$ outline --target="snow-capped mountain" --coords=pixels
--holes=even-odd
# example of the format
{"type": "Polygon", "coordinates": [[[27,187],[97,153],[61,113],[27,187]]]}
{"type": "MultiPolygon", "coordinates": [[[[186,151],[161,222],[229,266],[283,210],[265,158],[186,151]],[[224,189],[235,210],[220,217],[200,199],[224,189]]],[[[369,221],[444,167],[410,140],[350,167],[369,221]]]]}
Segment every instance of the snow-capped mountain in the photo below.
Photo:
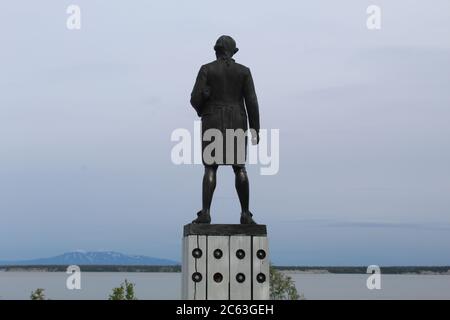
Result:
{"type": "Polygon", "coordinates": [[[70,252],[60,255],[52,257],[28,260],[10,261],[0,261],[0,265],[80,265],[178,265],[179,263],[175,261],[139,255],[128,255],[117,252],[109,251],[95,251],[91,252],[79,251],[73,251],[75,252],[70,252]]]}

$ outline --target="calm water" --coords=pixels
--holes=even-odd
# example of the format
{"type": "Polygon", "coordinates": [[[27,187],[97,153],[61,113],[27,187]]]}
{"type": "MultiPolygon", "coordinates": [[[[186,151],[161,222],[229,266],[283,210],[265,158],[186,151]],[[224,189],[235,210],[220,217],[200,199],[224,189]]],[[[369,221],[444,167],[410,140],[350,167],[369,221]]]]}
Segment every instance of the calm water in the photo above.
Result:
{"type": "MultiPolygon", "coordinates": [[[[37,288],[45,288],[46,296],[51,299],[106,299],[114,286],[118,286],[125,278],[136,284],[136,294],[139,299],[180,299],[180,291],[181,273],[123,273],[117,272],[107,273],[84,272],[81,276],[81,290],[66,290],[66,274],[57,272],[0,272],[0,299],[29,299],[31,291],[37,288]]],[[[305,274],[292,274],[299,292],[304,294],[306,299],[450,299],[450,275],[382,275],[382,290],[367,290],[366,285],[367,275],[305,274]]]]}

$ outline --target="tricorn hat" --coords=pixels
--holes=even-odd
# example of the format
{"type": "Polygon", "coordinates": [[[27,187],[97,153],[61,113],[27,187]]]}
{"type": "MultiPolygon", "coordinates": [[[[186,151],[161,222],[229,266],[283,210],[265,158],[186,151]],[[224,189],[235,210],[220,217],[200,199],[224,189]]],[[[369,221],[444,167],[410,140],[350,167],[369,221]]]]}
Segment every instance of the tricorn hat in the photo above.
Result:
{"type": "Polygon", "coordinates": [[[232,37],[225,35],[223,35],[218,38],[214,47],[215,52],[216,51],[221,51],[231,53],[231,55],[233,55],[238,52],[239,49],[236,47],[236,43],[234,39],[232,37]]]}

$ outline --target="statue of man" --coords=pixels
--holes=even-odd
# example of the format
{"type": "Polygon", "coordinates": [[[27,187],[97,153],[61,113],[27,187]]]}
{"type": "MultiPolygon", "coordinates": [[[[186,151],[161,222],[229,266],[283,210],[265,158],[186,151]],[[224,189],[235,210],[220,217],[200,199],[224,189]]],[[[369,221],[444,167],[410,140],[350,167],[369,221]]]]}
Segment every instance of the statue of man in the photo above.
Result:
{"type": "Polygon", "coordinates": [[[216,60],[201,67],[192,92],[190,102],[202,121],[202,160],[205,167],[202,188],[202,210],[197,213],[198,217],[192,223],[211,223],[210,208],[216,184],[216,173],[219,165],[231,165],[235,174],[235,185],[242,210],[240,220],[240,224],[256,224],[249,209],[249,183],[245,165],[247,142],[247,130],[249,126],[252,134],[252,144],[258,144],[260,127],[258,102],[250,69],[243,65],[236,63],[232,57],[238,50],[235,40],[229,36],[220,36],[214,47],[216,55],[216,60]],[[212,153],[212,158],[207,156],[208,145],[221,142],[222,146],[220,150],[215,149],[212,153]],[[212,138],[204,134],[211,130],[222,133],[222,139],[212,138]],[[236,135],[229,136],[230,131],[235,132],[236,135]]]}

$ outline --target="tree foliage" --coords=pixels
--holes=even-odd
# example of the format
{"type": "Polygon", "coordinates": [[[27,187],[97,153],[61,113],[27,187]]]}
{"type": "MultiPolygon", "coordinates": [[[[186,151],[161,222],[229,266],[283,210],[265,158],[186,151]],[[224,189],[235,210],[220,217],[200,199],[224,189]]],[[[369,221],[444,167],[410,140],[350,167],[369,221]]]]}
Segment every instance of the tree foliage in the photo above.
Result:
{"type": "Polygon", "coordinates": [[[36,290],[31,292],[30,299],[33,300],[45,300],[45,295],[44,293],[45,289],[41,288],[37,288],[36,290]]]}
{"type": "Polygon", "coordinates": [[[271,265],[270,268],[270,299],[275,300],[292,300],[305,299],[298,294],[295,284],[291,277],[287,275],[282,272],[277,270],[271,265]]]}
{"type": "Polygon", "coordinates": [[[109,300],[137,300],[137,299],[134,292],[134,288],[135,284],[130,282],[126,279],[125,280],[119,287],[117,287],[112,289],[112,294],[109,295],[109,300]]]}

